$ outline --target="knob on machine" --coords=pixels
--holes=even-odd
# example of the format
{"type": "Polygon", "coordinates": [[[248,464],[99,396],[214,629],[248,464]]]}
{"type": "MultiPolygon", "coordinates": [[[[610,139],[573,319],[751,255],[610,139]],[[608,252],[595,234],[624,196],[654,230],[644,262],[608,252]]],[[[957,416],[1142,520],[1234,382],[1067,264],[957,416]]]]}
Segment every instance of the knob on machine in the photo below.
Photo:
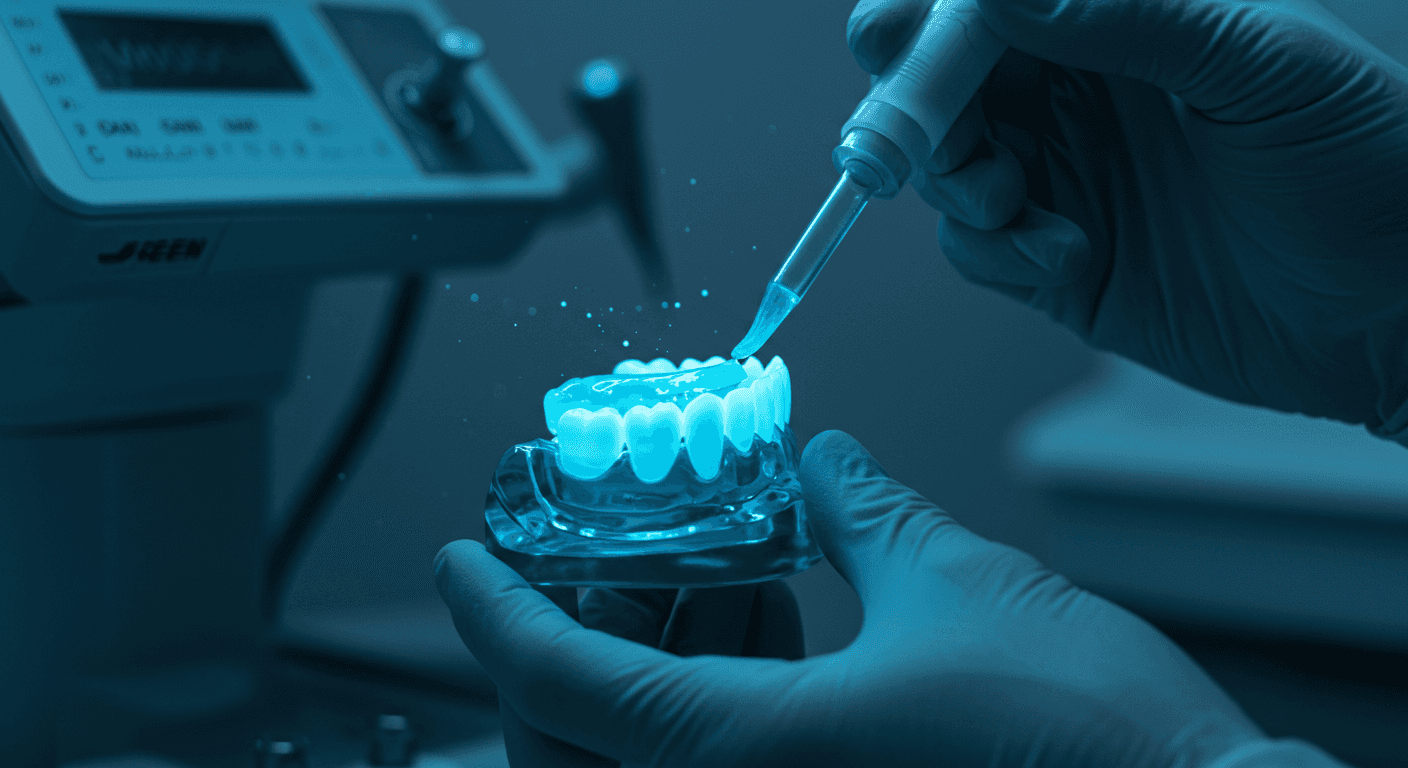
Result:
{"type": "Polygon", "coordinates": [[[461,96],[464,85],[465,72],[469,65],[483,57],[485,48],[482,38],[473,31],[463,27],[455,26],[444,29],[437,37],[437,57],[428,63],[421,77],[402,86],[401,97],[411,110],[445,136],[460,140],[466,138],[473,129],[474,115],[461,96]]]}

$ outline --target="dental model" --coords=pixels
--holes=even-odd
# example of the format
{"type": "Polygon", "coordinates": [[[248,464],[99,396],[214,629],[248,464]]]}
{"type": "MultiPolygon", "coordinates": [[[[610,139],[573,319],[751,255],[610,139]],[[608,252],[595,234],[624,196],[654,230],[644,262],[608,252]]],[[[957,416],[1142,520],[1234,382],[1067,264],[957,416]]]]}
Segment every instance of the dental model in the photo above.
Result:
{"type": "Polygon", "coordinates": [[[486,510],[486,547],[533,583],[587,586],[710,586],[756,582],[800,572],[818,560],[820,554],[806,527],[795,439],[790,429],[791,383],[787,366],[776,356],[765,366],[754,358],[739,362],[717,356],[707,360],[685,359],[678,367],[667,359],[622,361],[609,374],[573,379],[546,393],[543,402],[546,425],[553,438],[520,444],[506,452],[495,474],[486,510]]]}
{"type": "Polygon", "coordinates": [[[704,362],[686,358],[677,369],[670,360],[660,359],[647,363],[629,359],[617,365],[612,374],[572,380],[547,393],[543,401],[547,425],[559,445],[558,459],[564,473],[584,481],[601,477],[625,455],[638,480],[645,483],[660,483],[683,454],[699,477],[709,481],[720,475],[726,441],[740,454],[752,453],[754,441],[777,442],[787,427],[791,401],[789,372],[780,357],[774,357],[765,369],[754,357],[742,363],[716,356],[704,362]]]}

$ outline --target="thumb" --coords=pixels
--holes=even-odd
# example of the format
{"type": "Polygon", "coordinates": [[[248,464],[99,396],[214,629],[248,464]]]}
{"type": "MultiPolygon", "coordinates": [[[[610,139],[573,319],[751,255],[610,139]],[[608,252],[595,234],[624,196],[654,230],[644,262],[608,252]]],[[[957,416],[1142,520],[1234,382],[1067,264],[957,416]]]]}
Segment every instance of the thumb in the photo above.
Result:
{"type": "Polygon", "coordinates": [[[929,9],[931,3],[924,0],[860,0],[854,8],[847,22],[847,43],[860,67],[871,75],[880,75],[894,56],[906,43],[929,9]]]}
{"type": "Polygon", "coordinates": [[[1312,0],[1264,0],[1254,3],[1226,0],[976,0],[981,13],[996,34],[1014,48],[1062,66],[1137,79],[1171,92],[1215,121],[1245,123],[1303,107],[1334,92],[1350,74],[1345,67],[1306,65],[1329,57],[1344,57],[1351,48],[1373,55],[1373,48],[1312,0]]]}
{"type": "MultiPolygon", "coordinates": [[[[784,662],[756,659],[715,661],[713,657],[683,658],[582,626],[476,542],[458,541],[445,545],[435,559],[436,583],[464,643],[494,681],[500,695],[532,729],[599,755],[628,762],[666,762],[652,759],[657,751],[687,750],[701,733],[722,731],[735,712],[748,710],[754,697],[776,690],[792,672],[784,662]],[[697,724],[698,732],[677,727],[681,721],[697,724]]],[[[540,744],[533,754],[565,754],[571,750],[540,744]]]]}
{"type": "Polygon", "coordinates": [[[840,431],[827,431],[813,438],[804,451],[800,471],[810,526],[828,560],[851,585],[866,606],[895,596],[894,584],[918,586],[950,570],[950,566],[970,560],[976,554],[989,552],[995,545],[965,529],[922,495],[890,478],[869,452],[852,437],[840,431]]]}

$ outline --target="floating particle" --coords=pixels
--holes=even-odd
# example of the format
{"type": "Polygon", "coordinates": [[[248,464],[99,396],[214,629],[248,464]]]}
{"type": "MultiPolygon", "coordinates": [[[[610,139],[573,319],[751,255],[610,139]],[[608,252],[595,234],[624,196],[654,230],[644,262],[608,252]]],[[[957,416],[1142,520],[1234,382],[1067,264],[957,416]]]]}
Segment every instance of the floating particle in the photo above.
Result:
{"type": "Polygon", "coordinates": [[[669,306],[668,302],[662,302],[661,305],[662,309],[666,308],[670,307],[669,306]]]}
{"type": "Polygon", "coordinates": [[[635,310],[635,311],[640,312],[642,311],[642,306],[640,305],[636,305],[635,310]]]}
{"type": "Polygon", "coordinates": [[[450,283],[446,283],[445,285],[445,289],[448,290],[452,289],[451,288],[451,284],[450,283]]]}
{"type": "Polygon", "coordinates": [[[700,291],[702,297],[706,297],[710,294],[709,293],[708,289],[704,289],[700,291]]]}
{"type": "Polygon", "coordinates": [[[560,302],[560,307],[564,307],[564,309],[567,305],[567,302],[564,300],[560,302]]]}
{"type": "Polygon", "coordinates": [[[537,311],[535,307],[530,306],[528,309],[528,314],[531,316],[535,315],[537,311]]]}
{"type": "Polygon", "coordinates": [[[752,248],[752,250],[757,250],[757,246],[755,245],[753,245],[752,248]]]}
{"type": "Polygon", "coordinates": [[[418,239],[418,235],[412,233],[411,238],[414,242],[415,241],[418,239]]]}
{"type": "Polygon", "coordinates": [[[608,307],[608,312],[614,312],[614,308],[612,307],[608,307]]]}
{"type": "Polygon", "coordinates": [[[690,227],[685,227],[684,230],[685,233],[689,233],[690,231],[690,227]]]}
{"type": "Polygon", "coordinates": [[[630,344],[629,340],[623,340],[622,345],[623,343],[623,347],[628,347],[631,345],[630,344]]]}
{"type": "Polygon", "coordinates": [[[593,318],[592,317],[592,313],[591,312],[587,312],[586,314],[586,318],[589,319],[593,318]]]}
{"type": "Polygon", "coordinates": [[[471,294],[470,298],[471,302],[478,302],[479,300],[479,295],[476,293],[471,293],[471,294]]]}
{"type": "Polygon", "coordinates": [[[678,308],[677,309],[681,307],[681,303],[677,301],[674,304],[674,308],[678,308]]]}
{"type": "Polygon", "coordinates": [[[697,180],[695,178],[691,178],[689,181],[690,185],[695,185],[697,184],[697,180]]]}

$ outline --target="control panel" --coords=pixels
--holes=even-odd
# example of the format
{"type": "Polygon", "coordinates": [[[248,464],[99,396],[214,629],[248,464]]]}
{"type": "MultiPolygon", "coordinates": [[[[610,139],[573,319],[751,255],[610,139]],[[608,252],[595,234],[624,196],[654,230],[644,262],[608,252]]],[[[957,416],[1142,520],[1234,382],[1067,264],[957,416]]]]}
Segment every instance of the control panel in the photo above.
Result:
{"type": "MultiPolygon", "coordinates": [[[[550,151],[498,80],[477,34],[449,19],[432,0],[0,0],[0,232],[0,309],[24,301],[120,294],[227,274],[316,274],[506,261],[540,221],[564,204],[582,170],[550,151]]],[[[579,152],[571,163],[592,162],[579,152]]]]}
{"type": "Polygon", "coordinates": [[[11,7],[5,27],[44,103],[86,176],[96,179],[284,177],[358,174],[410,176],[417,170],[363,88],[337,60],[315,18],[295,6],[270,5],[246,17],[205,17],[168,10],[147,14],[76,11],[67,7],[54,13],[18,13],[11,7]]]}
{"type": "Polygon", "coordinates": [[[431,4],[346,5],[255,0],[161,0],[119,6],[99,0],[0,0],[6,40],[0,41],[0,93],[8,129],[22,140],[31,168],[60,203],[79,211],[271,201],[453,196],[466,194],[537,195],[560,193],[561,179],[544,157],[542,145],[484,63],[469,61],[450,68],[468,86],[461,107],[466,128],[450,161],[433,147],[435,130],[407,103],[407,93],[443,67],[434,34],[445,21],[431,4]]]}

